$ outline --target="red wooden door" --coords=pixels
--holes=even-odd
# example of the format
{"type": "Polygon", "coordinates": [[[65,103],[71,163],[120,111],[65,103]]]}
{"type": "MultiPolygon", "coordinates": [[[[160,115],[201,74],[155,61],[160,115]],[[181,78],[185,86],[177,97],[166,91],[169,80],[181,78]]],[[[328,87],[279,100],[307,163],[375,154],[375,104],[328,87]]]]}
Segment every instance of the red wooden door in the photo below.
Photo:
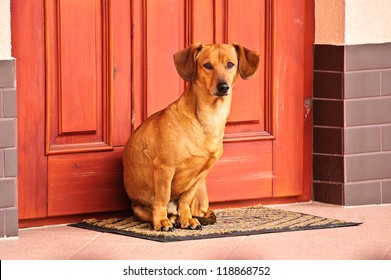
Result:
{"type": "Polygon", "coordinates": [[[150,115],[178,98],[185,86],[176,71],[172,59],[173,53],[198,40],[207,43],[219,42],[228,43],[237,42],[262,54],[258,73],[250,81],[238,81],[235,88],[232,109],[226,129],[224,155],[209,175],[208,192],[212,203],[309,200],[310,191],[310,163],[311,123],[304,113],[304,99],[311,94],[311,49],[313,37],[313,3],[304,0],[296,1],[248,0],[244,6],[242,0],[166,0],[162,1],[98,0],[35,0],[35,5],[19,0],[11,2],[13,42],[18,42],[13,50],[18,63],[19,147],[19,207],[21,220],[128,209],[129,202],[123,189],[121,155],[123,146],[131,132],[150,115]],[[31,65],[35,66],[35,76],[31,77],[31,65]],[[32,48],[24,48],[22,40],[32,48]],[[25,25],[29,20],[35,25],[25,25]]]}

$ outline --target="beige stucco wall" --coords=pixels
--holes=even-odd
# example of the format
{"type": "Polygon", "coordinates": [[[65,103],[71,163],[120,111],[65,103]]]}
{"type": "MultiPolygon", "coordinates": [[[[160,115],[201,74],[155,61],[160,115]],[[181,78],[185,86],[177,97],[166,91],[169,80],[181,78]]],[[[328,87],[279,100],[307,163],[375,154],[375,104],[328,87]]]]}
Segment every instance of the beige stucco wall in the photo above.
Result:
{"type": "Polygon", "coordinates": [[[391,0],[315,0],[315,44],[346,45],[371,44],[391,42],[391,0]]]}
{"type": "Polygon", "coordinates": [[[10,58],[11,56],[11,39],[10,18],[10,0],[1,0],[0,3],[0,59],[5,58],[10,58]]]}
{"type": "Polygon", "coordinates": [[[345,0],[345,44],[350,45],[370,43],[380,43],[391,42],[391,0],[345,0]]]}

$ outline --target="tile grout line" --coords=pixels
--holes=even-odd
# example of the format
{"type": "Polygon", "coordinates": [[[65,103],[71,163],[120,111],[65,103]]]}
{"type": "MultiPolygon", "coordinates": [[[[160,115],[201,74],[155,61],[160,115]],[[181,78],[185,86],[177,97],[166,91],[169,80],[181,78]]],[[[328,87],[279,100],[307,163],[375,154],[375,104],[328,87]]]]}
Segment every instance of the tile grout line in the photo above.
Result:
{"type": "Polygon", "coordinates": [[[71,253],[70,257],[67,259],[70,260],[79,252],[83,249],[85,248],[93,242],[99,237],[104,234],[103,232],[99,232],[96,236],[92,238],[79,248],[75,250],[75,251],[72,255],[71,253]]]}
{"type": "Polygon", "coordinates": [[[238,243],[234,248],[231,248],[233,249],[229,251],[224,258],[224,260],[228,260],[227,259],[238,247],[239,249],[239,247],[244,241],[245,240],[249,237],[247,236],[243,236],[242,240],[239,242],[238,243]]]}

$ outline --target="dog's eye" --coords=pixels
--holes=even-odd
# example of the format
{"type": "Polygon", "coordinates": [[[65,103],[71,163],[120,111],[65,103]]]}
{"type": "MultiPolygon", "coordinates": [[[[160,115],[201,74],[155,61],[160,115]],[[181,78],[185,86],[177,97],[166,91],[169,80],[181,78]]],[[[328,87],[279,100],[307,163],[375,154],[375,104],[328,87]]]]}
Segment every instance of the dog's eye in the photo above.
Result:
{"type": "Polygon", "coordinates": [[[226,66],[228,70],[229,69],[231,69],[236,65],[234,63],[230,62],[228,62],[226,66]]]}
{"type": "Polygon", "coordinates": [[[205,66],[203,67],[209,70],[213,70],[213,67],[210,63],[206,63],[202,66],[205,66]]]}

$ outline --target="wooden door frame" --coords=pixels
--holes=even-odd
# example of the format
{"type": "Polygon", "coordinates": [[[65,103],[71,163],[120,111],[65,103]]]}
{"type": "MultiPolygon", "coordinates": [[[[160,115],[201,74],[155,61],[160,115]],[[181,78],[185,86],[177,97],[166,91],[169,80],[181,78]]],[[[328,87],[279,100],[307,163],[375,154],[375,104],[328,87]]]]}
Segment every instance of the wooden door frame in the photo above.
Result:
{"type": "MultiPolygon", "coordinates": [[[[286,5],[287,1],[281,0],[277,0],[273,2],[273,21],[274,25],[273,36],[273,53],[272,62],[274,104],[275,114],[277,114],[284,109],[278,106],[276,97],[282,92],[285,94],[283,98],[290,98],[291,102],[296,102],[297,106],[290,109],[301,110],[301,118],[295,122],[290,122],[289,117],[285,116],[285,121],[279,123],[280,127],[278,129],[276,122],[273,130],[276,140],[273,145],[273,148],[278,145],[281,138],[286,137],[283,132],[293,128],[297,125],[303,125],[302,172],[303,192],[294,198],[284,198],[284,188],[289,184],[290,174],[290,166],[301,163],[293,162],[287,162],[287,151],[283,149],[276,149],[278,153],[273,153],[273,164],[280,166],[277,170],[273,167],[274,185],[278,185],[279,193],[273,194],[278,204],[280,196],[282,201],[293,202],[297,202],[308,201],[312,199],[312,112],[311,107],[307,107],[308,101],[312,104],[312,83],[313,49],[315,29],[315,9],[313,0],[304,0],[298,3],[295,2],[295,9],[283,9],[286,5]],[[287,57],[291,59],[290,64],[297,76],[286,76],[283,69],[286,65],[287,57]],[[281,24],[291,18],[295,25],[305,26],[302,28],[283,29],[284,24],[281,24]],[[297,92],[294,91],[299,88],[302,93],[298,101],[297,92]],[[297,20],[296,15],[301,15],[304,21],[297,20]],[[299,34],[296,33],[299,29],[299,34]]],[[[293,7],[292,3],[289,7],[293,7]]]]}
{"type": "Polygon", "coordinates": [[[303,146],[303,183],[304,191],[302,195],[297,198],[298,202],[305,202],[313,199],[312,186],[312,179],[313,177],[312,172],[313,132],[313,112],[312,108],[313,88],[313,55],[315,35],[315,0],[310,0],[305,2],[304,0],[305,6],[304,39],[304,98],[303,102],[304,108],[304,132],[303,139],[304,137],[303,146]]]}
{"type": "MultiPolygon", "coordinates": [[[[19,0],[12,0],[11,5],[11,16],[12,55],[16,58],[18,101],[18,185],[19,217],[22,227],[29,224],[28,219],[41,219],[47,217],[48,210],[47,201],[48,197],[47,188],[47,157],[45,153],[45,118],[42,114],[45,110],[45,47],[44,0],[29,1],[19,0]]],[[[304,100],[311,100],[312,94],[312,59],[314,36],[314,1],[301,0],[300,9],[305,21],[296,23],[304,26],[303,31],[302,46],[292,49],[288,36],[280,35],[274,38],[274,48],[279,48],[279,53],[286,52],[300,56],[303,73],[302,79],[303,99],[303,107],[299,109],[303,111],[303,156],[302,169],[304,193],[296,197],[285,197],[261,200],[265,203],[281,203],[311,200],[312,194],[312,111],[304,115],[304,100]]],[[[280,8],[287,4],[285,0],[275,0],[274,5],[274,26],[283,21],[290,11],[280,8]]],[[[285,77],[277,75],[278,61],[281,57],[273,56],[273,69],[276,76],[275,85],[285,77]]],[[[288,30],[279,30],[286,35],[291,31],[288,30]]],[[[276,160],[283,160],[283,155],[279,155],[276,160]]]]}
{"type": "Polygon", "coordinates": [[[18,113],[18,196],[19,219],[25,219],[43,217],[47,216],[47,158],[45,152],[45,117],[43,113],[46,105],[45,98],[45,38],[44,15],[44,0],[32,1],[15,0],[11,2],[11,34],[13,42],[12,47],[12,55],[16,58],[17,78],[17,87],[18,93],[17,97],[18,113]]]}

